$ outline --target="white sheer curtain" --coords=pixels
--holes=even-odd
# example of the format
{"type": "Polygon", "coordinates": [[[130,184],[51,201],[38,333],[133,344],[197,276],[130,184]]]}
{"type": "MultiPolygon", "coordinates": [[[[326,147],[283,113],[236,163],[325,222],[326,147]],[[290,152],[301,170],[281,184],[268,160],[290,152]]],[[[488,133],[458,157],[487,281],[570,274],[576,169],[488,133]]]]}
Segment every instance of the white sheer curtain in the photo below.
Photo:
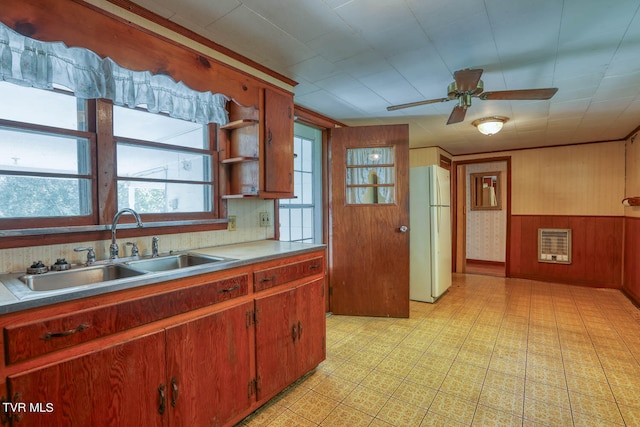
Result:
{"type": "Polygon", "coordinates": [[[109,58],[102,58],[88,49],[68,47],[63,42],[43,42],[20,35],[0,22],[0,80],[38,88],[52,90],[54,83],[71,89],[76,97],[88,99],[97,98],[111,99],[115,104],[131,107],[143,106],[152,112],[166,112],[172,117],[204,124],[210,123],[227,124],[228,116],[225,106],[229,99],[226,95],[195,91],[165,75],[154,75],[147,71],[134,71],[123,68],[109,58]]]}
{"type": "Polygon", "coordinates": [[[390,204],[395,202],[395,175],[394,152],[393,148],[389,147],[378,147],[374,148],[356,148],[347,150],[347,186],[365,186],[348,188],[347,202],[351,204],[390,204]],[[391,186],[383,187],[375,187],[382,184],[391,184],[391,186]]]}

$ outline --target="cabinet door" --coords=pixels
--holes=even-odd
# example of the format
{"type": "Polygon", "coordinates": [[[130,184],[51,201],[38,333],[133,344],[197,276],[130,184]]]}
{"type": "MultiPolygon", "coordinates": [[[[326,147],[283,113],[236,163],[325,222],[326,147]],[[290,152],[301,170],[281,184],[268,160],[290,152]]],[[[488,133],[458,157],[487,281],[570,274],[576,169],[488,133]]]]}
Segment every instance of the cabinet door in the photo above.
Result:
{"type": "Polygon", "coordinates": [[[253,394],[252,373],[251,340],[253,336],[253,326],[247,319],[247,313],[253,313],[253,302],[247,303],[199,318],[167,329],[166,334],[169,397],[168,401],[172,411],[171,424],[177,426],[217,426],[224,425],[231,419],[247,409],[255,398],[253,394]]]}
{"type": "Polygon", "coordinates": [[[165,384],[166,366],[164,347],[164,330],[159,332],[46,367],[8,377],[8,386],[14,409],[14,418],[22,426],[98,426],[102,425],[123,426],[165,426],[168,418],[158,413],[162,401],[158,388],[165,384]]]}
{"type": "Polygon", "coordinates": [[[291,289],[265,297],[256,298],[255,302],[256,314],[256,360],[258,384],[258,400],[270,398],[294,381],[298,370],[296,365],[294,343],[294,336],[297,340],[297,326],[295,289],[291,289]]]}
{"type": "Polygon", "coordinates": [[[297,377],[302,376],[314,368],[325,359],[326,355],[325,339],[326,333],[326,318],[324,294],[324,278],[299,286],[297,290],[298,319],[299,324],[298,329],[298,339],[296,343],[296,354],[298,370],[297,377]]]}
{"type": "Polygon", "coordinates": [[[271,193],[286,193],[278,196],[293,196],[293,101],[292,97],[265,88],[265,96],[264,163],[264,191],[271,193]]]}

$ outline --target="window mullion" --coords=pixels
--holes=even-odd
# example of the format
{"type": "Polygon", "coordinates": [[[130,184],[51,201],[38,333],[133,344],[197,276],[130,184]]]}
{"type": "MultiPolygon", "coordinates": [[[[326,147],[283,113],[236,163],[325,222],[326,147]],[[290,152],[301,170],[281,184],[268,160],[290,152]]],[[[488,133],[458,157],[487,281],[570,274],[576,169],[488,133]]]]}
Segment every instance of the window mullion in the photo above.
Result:
{"type": "Polygon", "coordinates": [[[116,146],[113,135],[113,106],[111,102],[106,100],[101,99],[96,101],[96,121],[97,147],[96,158],[97,180],[98,218],[99,224],[110,224],[117,208],[116,158],[116,146]]]}

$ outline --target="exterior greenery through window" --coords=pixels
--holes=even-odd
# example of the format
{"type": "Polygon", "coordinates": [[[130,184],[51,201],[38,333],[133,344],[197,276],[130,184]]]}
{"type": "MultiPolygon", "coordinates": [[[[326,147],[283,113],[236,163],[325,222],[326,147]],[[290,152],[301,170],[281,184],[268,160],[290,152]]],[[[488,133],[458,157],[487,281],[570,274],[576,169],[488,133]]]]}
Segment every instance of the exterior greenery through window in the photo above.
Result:
{"type": "Polygon", "coordinates": [[[0,224],[3,228],[48,227],[98,224],[98,218],[112,216],[118,208],[130,207],[144,214],[154,214],[163,221],[198,218],[215,219],[217,205],[214,192],[215,153],[209,130],[213,125],[202,125],[138,109],[113,106],[107,101],[87,101],[76,98],[62,87],[52,92],[0,81],[0,99],[12,101],[0,103],[0,224]],[[115,176],[115,182],[98,184],[98,177],[115,176]],[[99,104],[112,109],[111,114],[101,114],[96,111],[99,104]],[[110,195],[111,188],[117,188],[117,195],[110,195]],[[106,206],[114,212],[99,212],[106,206]],[[114,129],[106,132],[95,129],[114,129]],[[115,158],[115,164],[106,160],[115,158]]]}

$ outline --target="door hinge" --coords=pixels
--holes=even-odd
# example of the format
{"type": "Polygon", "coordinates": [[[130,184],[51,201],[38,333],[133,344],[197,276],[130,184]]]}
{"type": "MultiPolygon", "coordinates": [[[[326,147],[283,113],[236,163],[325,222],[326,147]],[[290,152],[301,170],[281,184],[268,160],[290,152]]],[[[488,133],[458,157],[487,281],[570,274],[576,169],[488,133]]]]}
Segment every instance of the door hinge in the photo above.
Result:
{"type": "Polygon", "coordinates": [[[248,399],[252,399],[250,398],[255,394],[257,394],[257,382],[256,378],[252,378],[254,379],[249,380],[248,385],[248,399]]]}
{"type": "Polygon", "coordinates": [[[248,383],[248,397],[250,400],[253,395],[257,395],[260,390],[260,377],[258,376],[255,378],[251,379],[248,383]]]}
{"type": "Polygon", "coordinates": [[[250,310],[246,312],[246,327],[249,328],[253,325],[255,324],[255,311],[251,310],[250,310]]]}
{"type": "MultiPolygon", "coordinates": [[[[19,413],[16,412],[14,408],[19,406],[18,405],[21,398],[20,392],[13,395],[13,399],[8,399],[4,396],[0,397],[0,405],[2,406],[0,409],[0,421],[2,425],[9,424],[13,421],[14,423],[20,421],[22,417],[19,413]]],[[[24,405],[24,403],[20,403],[20,405],[24,405]]]]}
{"type": "Polygon", "coordinates": [[[11,418],[11,413],[6,411],[5,408],[6,406],[8,406],[4,404],[9,402],[5,396],[1,396],[0,399],[0,422],[4,425],[8,424],[10,422],[11,418]]]}

